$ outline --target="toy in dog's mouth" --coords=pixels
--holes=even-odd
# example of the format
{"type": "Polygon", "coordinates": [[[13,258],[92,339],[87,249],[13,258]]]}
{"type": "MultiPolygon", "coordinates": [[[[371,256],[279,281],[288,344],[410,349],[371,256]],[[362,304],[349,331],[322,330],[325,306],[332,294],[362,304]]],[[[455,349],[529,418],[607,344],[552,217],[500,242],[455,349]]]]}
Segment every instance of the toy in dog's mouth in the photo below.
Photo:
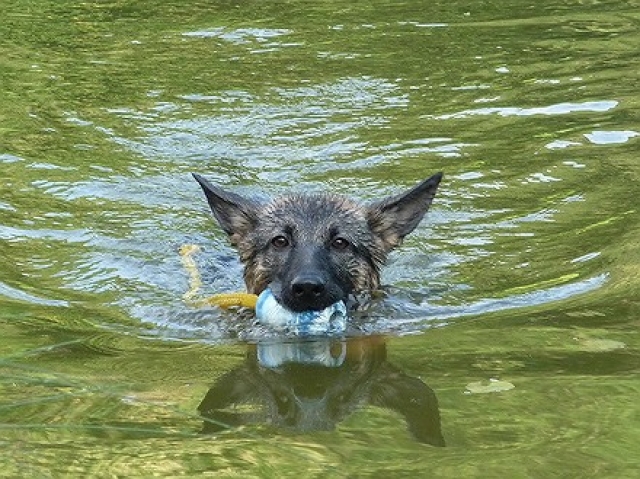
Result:
{"type": "Polygon", "coordinates": [[[321,310],[311,310],[299,312],[291,311],[277,301],[271,290],[267,288],[258,296],[248,293],[225,293],[217,294],[195,302],[196,306],[216,306],[226,310],[235,307],[253,309],[259,323],[274,329],[300,335],[334,335],[344,333],[347,327],[347,308],[343,301],[337,302],[321,310]]]}
{"type": "Polygon", "coordinates": [[[311,310],[299,312],[291,311],[277,301],[271,289],[267,288],[259,296],[249,293],[221,293],[202,299],[196,299],[202,284],[200,273],[192,256],[201,249],[196,245],[184,245],[179,249],[183,264],[189,275],[189,289],[183,296],[186,301],[196,306],[215,306],[225,309],[236,307],[254,309],[259,322],[270,327],[299,335],[333,335],[342,333],[346,330],[347,322],[347,309],[343,301],[339,301],[321,310],[311,310]]]}
{"type": "Polygon", "coordinates": [[[347,319],[347,311],[344,301],[339,301],[321,310],[313,310],[298,312],[291,311],[277,301],[271,290],[267,287],[258,297],[255,309],[256,317],[261,323],[277,329],[285,330],[295,334],[304,335],[338,334],[346,331],[347,319]]]}

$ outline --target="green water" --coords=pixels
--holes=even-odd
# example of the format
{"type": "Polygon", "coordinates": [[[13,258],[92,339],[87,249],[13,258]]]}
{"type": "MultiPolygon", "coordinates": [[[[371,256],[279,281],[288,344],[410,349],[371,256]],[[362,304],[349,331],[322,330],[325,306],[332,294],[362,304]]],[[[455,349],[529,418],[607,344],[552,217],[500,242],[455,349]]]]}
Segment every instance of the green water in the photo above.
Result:
{"type": "Polygon", "coordinates": [[[233,477],[638,477],[640,466],[640,340],[639,85],[640,5],[637,1],[469,2],[164,2],[4,0],[0,32],[0,477],[200,476],[233,477]],[[386,333],[386,341],[331,345],[331,359],[345,358],[341,368],[299,365],[281,374],[259,362],[244,341],[248,327],[231,314],[190,308],[182,301],[189,282],[177,252],[181,244],[198,243],[204,294],[242,290],[241,269],[223,235],[211,222],[192,170],[236,191],[250,193],[324,188],[368,200],[407,188],[437,171],[446,172],[439,195],[425,222],[392,257],[383,279],[393,287],[390,299],[371,315],[369,331],[386,333]],[[295,389],[313,397],[331,396],[337,405],[333,413],[313,409],[297,422],[259,405],[262,400],[286,410],[295,389]],[[221,405],[221,417],[202,419],[197,407],[216,384],[222,392],[242,387],[252,402],[221,405]],[[416,431],[438,416],[446,447],[435,447],[416,431]],[[431,390],[439,407],[422,408],[431,390]],[[217,432],[202,435],[203,421],[217,432]]]}

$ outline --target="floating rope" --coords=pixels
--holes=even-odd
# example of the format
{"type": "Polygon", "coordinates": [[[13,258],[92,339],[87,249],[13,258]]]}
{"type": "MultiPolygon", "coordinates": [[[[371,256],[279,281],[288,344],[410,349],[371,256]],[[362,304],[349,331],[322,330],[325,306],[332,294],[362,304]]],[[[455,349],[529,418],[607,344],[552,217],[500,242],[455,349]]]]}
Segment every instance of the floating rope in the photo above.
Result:
{"type": "Polygon", "coordinates": [[[189,290],[182,296],[185,301],[197,307],[216,306],[225,309],[236,307],[241,307],[255,309],[257,299],[257,295],[248,293],[222,293],[204,298],[196,299],[203,284],[201,275],[193,256],[202,250],[198,245],[190,244],[185,244],[179,248],[179,252],[183,266],[187,272],[189,277],[189,290]]]}

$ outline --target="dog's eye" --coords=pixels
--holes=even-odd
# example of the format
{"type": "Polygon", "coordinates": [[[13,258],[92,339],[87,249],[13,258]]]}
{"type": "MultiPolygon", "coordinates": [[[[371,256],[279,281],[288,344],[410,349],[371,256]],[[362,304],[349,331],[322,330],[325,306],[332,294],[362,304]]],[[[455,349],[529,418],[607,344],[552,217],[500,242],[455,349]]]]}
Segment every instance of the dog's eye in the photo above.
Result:
{"type": "Polygon", "coordinates": [[[285,248],[289,246],[289,240],[284,236],[280,235],[275,237],[271,240],[271,244],[275,247],[279,249],[285,248]]]}
{"type": "Polygon", "coordinates": [[[338,238],[333,239],[331,243],[332,247],[338,250],[342,250],[346,249],[349,245],[349,241],[341,237],[336,237],[338,238]]]}

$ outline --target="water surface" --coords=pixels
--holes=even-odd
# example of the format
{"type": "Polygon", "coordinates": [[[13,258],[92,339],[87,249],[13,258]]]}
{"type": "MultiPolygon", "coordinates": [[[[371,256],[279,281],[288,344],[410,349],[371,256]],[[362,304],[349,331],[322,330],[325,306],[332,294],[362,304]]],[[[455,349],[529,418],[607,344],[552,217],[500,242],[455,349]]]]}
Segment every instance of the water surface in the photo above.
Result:
{"type": "Polygon", "coordinates": [[[638,75],[639,7],[634,1],[476,4],[420,1],[407,4],[331,2],[255,2],[203,6],[169,2],[83,3],[8,1],[0,25],[0,121],[0,388],[0,463],[7,476],[171,475],[367,477],[635,477],[640,466],[638,408],[640,264],[638,75]],[[427,219],[391,258],[383,278],[391,294],[372,314],[364,331],[373,338],[315,344],[246,344],[247,324],[231,313],[189,307],[182,299],[190,284],[177,250],[184,244],[198,244],[203,295],[242,289],[241,267],[223,235],[210,218],[192,171],[241,194],[272,195],[292,188],[310,191],[327,189],[368,201],[403,190],[440,170],[446,177],[427,219]]]}

